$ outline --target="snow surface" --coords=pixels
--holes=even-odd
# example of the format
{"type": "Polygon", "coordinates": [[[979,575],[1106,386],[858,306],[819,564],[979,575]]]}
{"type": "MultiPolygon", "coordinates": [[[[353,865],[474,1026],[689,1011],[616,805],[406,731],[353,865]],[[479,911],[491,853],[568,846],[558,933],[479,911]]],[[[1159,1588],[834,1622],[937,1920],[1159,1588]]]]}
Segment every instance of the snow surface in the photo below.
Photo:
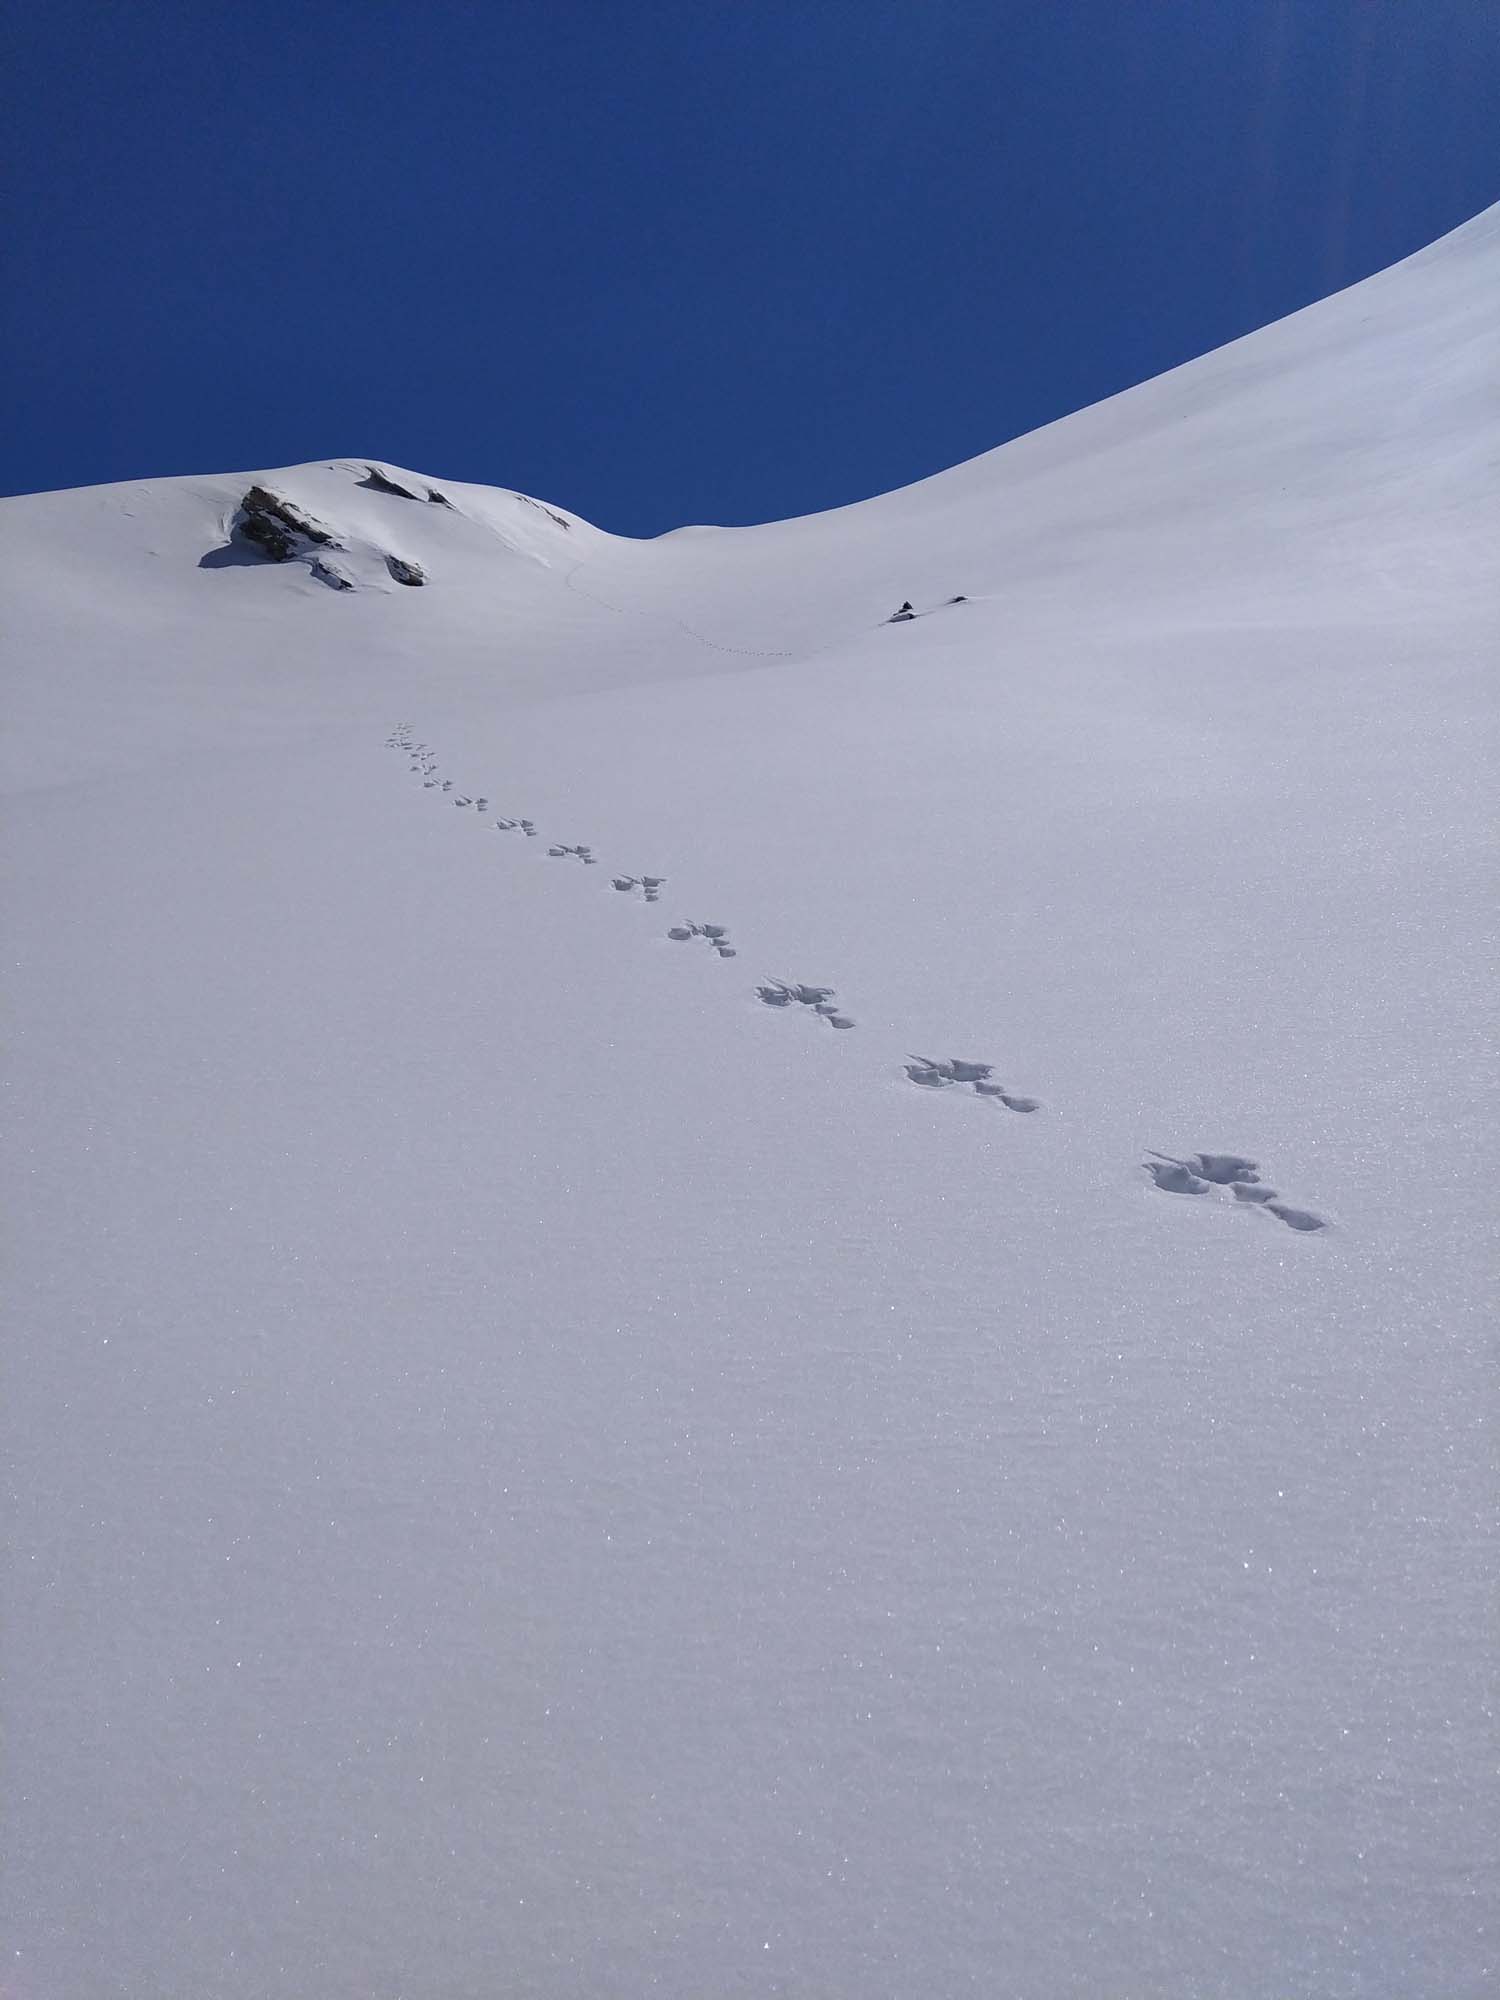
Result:
{"type": "Polygon", "coordinates": [[[5,501],[12,1329],[8,1361],[6,2000],[470,2000],[578,1996],[1480,1996],[1496,1982],[1494,1306],[1494,769],[1500,210],[1386,273],[1166,377],[915,487],[814,519],[629,542],[515,495],[348,461],[5,501]],[[254,556],[229,531],[253,478],[324,524],[350,591],[254,556]],[[1293,1227],[1227,1186],[1160,1192],[1146,1152],[1243,1154],[1317,1230],[1293,1227]],[[1042,1109],[1021,1114],[965,1084],[913,1087],[907,1062],[958,1055],[1042,1109]],[[772,979],[834,986],[852,1030],[756,995],[772,979]],[[724,925],[734,958],[668,927],[724,925]]]}

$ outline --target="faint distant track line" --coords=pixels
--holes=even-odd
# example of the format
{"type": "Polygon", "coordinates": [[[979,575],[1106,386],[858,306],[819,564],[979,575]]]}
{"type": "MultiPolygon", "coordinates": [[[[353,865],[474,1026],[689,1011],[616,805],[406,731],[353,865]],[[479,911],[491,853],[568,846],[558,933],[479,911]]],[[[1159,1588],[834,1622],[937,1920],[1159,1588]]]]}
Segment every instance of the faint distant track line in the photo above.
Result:
{"type": "MultiPolygon", "coordinates": [[[[587,564],[587,558],[580,558],[564,573],[563,582],[567,588],[591,602],[616,614],[665,625],[678,630],[705,648],[724,655],[772,661],[808,660],[837,650],[849,639],[847,633],[822,644],[797,650],[748,648],[728,646],[709,637],[680,619],[670,614],[614,604],[576,582],[576,577],[587,564]]],[[[865,630],[878,630],[891,621],[882,619],[877,626],[865,630]]]]}
{"type": "Polygon", "coordinates": [[[566,587],[590,601],[619,615],[636,617],[651,622],[664,623],[680,631],[708,649],[727,655],[770,660],[788,660],[807,656],[781,649],[755,649],[729,646],[708,637],[682,620],[671,615],[616,605],[575,582],[579,570],[586,566],[586,559],[580,559],[564,576],[566,587]]]}

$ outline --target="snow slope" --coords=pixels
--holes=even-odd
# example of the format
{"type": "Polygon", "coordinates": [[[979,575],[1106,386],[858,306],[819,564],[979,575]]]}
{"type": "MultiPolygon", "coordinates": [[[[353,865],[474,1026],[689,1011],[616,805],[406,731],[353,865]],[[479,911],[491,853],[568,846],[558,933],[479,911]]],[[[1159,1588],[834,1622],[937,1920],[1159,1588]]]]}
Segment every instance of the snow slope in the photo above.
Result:
{"type": "Polygon", "coordinates": [[[905,491],[807,520],[626,542],[524,497],[352,461],[4,501],[11,1058],[6,1984],[15,2000],[565,1996],[1480,1996],[1495,1980],[1493,1343],[1497,1101],[1493,1009],[1498,210],[1399,266],[1186,368],[905,491]],[[1305,1229],[1222,1186],[1169,1194],[1142,1167],[1149,1150],[1246,1156],[1305,1229]],[[233,532],[252,483],[289,501],[337,542],[271,564],[233,532]],[[915,1086],[908,1061],[956,1056],[990,1064],[1022,1112],[965,1084],[915,1086]],[[757,995],[772,980],[831,985],[852,1029],[757,995]],[[734,957],[667,931],[724,925],[734,957]]]}

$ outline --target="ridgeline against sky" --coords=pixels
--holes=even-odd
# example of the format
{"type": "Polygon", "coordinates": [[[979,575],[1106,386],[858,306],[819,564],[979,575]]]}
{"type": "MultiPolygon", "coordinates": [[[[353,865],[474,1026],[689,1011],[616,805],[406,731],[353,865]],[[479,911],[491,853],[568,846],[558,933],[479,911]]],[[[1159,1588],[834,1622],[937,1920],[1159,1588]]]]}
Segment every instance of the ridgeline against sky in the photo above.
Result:
{"type": "Polygon", "coordinates": [[[695,519],[734,523],[797,515],[900,486],[1175,365],[1406,255],[1495,199],[1500,14],[1470,0],[1167,0],[1149,9],[1085,0],[1060,8],[968,0],[713,9],[665,0],[647,7],[328,4],[305,26],[225,4],[57,2],[10,16],[6,52],[12,197],[3,355],[14,420],[0,469],[6,492],[359,453],[544,494],[615,531],[647,535],[695,519]]]}

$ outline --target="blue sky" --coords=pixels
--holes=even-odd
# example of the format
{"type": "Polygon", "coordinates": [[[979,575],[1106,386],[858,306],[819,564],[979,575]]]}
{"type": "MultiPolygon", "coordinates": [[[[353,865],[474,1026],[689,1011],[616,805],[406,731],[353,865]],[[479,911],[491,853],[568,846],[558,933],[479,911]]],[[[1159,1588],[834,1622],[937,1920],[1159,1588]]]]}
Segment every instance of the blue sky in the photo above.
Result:
{"type": "Polygon", "coordinates": [[[54,0],[9,12],[0,49],[11,212],[1,339],[12,418],[0,457],[3,491],[358,455],[535,492],[622,533],[801,514],[907,483],[1169,367],[1398,259],[1500,196],[1500,8],[1490,0],[612,0],[323,0],[317,8],[54,0]]]}

